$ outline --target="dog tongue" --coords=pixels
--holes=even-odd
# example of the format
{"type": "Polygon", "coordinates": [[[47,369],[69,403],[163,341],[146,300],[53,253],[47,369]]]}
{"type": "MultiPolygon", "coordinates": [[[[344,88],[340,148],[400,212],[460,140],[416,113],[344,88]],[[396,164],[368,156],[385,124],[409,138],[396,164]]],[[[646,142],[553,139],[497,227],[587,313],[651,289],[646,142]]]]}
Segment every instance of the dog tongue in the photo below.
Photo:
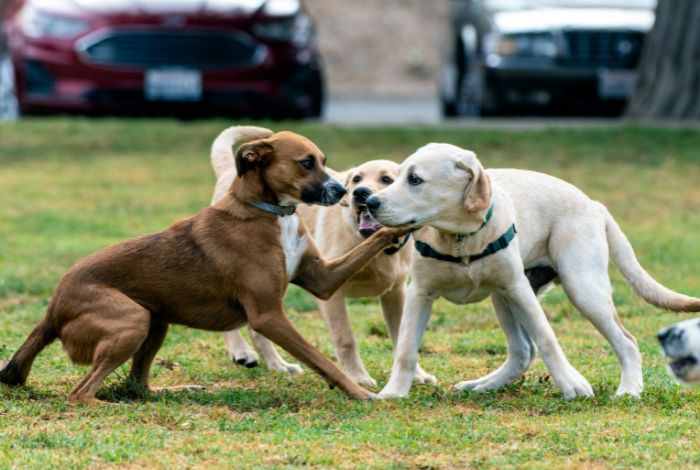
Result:
{"type": "Polygon", "coordinates": [[[360,216],[358,229],[362,231],[374,231],[378,230],[381,226],[378,221],[372,217],[368,211],[363,211],[360,216]]]}

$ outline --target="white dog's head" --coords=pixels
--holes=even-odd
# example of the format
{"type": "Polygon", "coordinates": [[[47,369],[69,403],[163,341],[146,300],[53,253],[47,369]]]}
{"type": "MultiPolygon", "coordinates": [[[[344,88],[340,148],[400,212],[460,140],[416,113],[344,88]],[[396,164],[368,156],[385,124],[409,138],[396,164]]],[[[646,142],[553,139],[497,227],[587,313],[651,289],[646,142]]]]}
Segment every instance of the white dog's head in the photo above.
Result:
{"type": "Polygon", "coordinates": [[[681,322],[660,331],[657,336],[667,357],[672,360],[669,364],[669,369],[674,376],[685,383],[694,384],[700,384],[700,319],[693,319],[681,322]]]}
{"type": "Polygon", "coordinates": [[[401,165],[398,177],[394,183],[368,199],[367,204],[372,214],[381,224],[394,227],[410,227],[428,225],[448,231],[459,232],[467,215],[475,216],[488,208],[491,196],[491,187],[489,178],[474,153],[452,145],[432,143],[419,149],[405,160],[401,165]]]}
{"type": "Polygon", "coordinates": [[[366,204],[368,199],[394,182],[399,175],[399,165],[395,162],[387,160],[373,160],[347,171],[344,185],[347,192],[340,204],[349,208],[350,221],[357,229],[361,236],[368,237],[381,228],[381,224],[370,214],[366,204]]]}

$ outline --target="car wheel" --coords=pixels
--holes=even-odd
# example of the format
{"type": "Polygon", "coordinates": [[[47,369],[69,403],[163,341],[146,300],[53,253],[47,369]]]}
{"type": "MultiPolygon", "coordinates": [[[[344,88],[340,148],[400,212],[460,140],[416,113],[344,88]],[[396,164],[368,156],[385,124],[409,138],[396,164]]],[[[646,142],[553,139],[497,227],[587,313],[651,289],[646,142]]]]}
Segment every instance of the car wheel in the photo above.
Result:
{"type": "Polygon", "coordinates": [[[16,120],[19,116],[19,108],[16,94],[14,70],[9,55],[0,56],[0,120],[16,120]]]}
{"type": "Polygon", "coordinates": [[[481,73],[474,67],[468,67],[464,75],[458,83],[458,98],[456,104],[457,112],[459,116],[476,117],[481,116],[482,110],[483,86],[483,78],[481,73]]]}
{"type": "Polygon", "coordinates": [[[323,110],[324,100],[324,86],[322,72],[318,69],[305,66],[297,69],[294,75],[288,82],[286,86],[284,102],[273,114],[271,117],[276,120],[317,118],[321,116],[323,110]]]}

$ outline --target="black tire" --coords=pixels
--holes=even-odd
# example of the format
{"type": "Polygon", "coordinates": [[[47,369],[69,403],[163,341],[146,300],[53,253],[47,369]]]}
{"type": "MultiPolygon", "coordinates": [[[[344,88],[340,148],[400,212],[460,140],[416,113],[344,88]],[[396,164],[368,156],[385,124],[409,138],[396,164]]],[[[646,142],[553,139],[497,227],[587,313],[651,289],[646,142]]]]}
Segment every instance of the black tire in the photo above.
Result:
{"type": "Polygon", "coordinates": [[[325,95],[323,75],[321,70],[317,67],[307,66],[298,69],[286,87],[286,102],[289,103],[273,115],[273,119],[304,119],[317,118],[321,117],[323,110],[325,95]],[[300,101],[305,104],[300,105],[300,101]]]}

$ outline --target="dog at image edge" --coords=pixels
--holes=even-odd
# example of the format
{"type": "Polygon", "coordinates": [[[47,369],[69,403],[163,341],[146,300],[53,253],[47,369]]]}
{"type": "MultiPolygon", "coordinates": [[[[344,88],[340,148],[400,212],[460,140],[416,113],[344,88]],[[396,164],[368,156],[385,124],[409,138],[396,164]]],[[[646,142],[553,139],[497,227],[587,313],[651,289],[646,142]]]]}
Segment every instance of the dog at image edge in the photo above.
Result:
{"type": "MultiPolygon", "coordinates": [[[[372,259],[368,265],[352,277],[328,300],[316,299],[320,311],[327,325],[341,369],[361,386],[376,387],[377,383],[367,371],[361,359],[347,313],[346,298],[379,297],[389,337],[394,344],[397,338],[405,294],[405,286],[413,247],[407,236],[399,245],[388,248],[372,259]]],[[[343,181],[348,193],[339,204],[325,207],[314,205],[300,205],[298,211],[308,228],[320,252],[324,257],[333,258],[352,249],[379,230],[381,226],[370,214],[365,203],[373,194],[391,184],[398,175],[399,164],[386,160],[373,160],[341,173],[326,168],[337,180],[343,181]]],[[[223,196],[237,174],[231,149],[243,143],[246,137],[254,134],[250,127],[234,126],[221,132],[212,145],[211,160],[217,179],[212,202],[216,203],[223,196]]],[[[284,360],[267,339],[251,330],[251,339],[269,369],[294,375],[302,372],[301,368],[284,360]]],[[[258,356],[248,345],[238,329],[223,334],[231,360],[247,367],[256,367],[259,361],[258,356]]],[[[422,370],[418,364],[414,379],[415,383],[435,383],[436,379],[422,370]]]]}
{"type": "Polygon", "coordinates": [[[683,321],[660,331],[657,336],[665,354],[669,360],[669,370],[673,376],[684,383],[696,385],[700,383],[700,319],[697,318],[683,321]]]}
{"type": "Polygon", "coordinates": [[[226,331],[247,323],[319,373],[331,387],[337,386],[352,398],[368,398],[372,395],[350,379],[300,335],[284,315],[282,300],[289,282],[294,282],[319,297],[328,298],[351,276],[360,270],[376,255],[409,232],[382,229],[344,256],[327,262],[321,257],[293,207],[300,202],[325,205],[337,203],[345,193],[345,189],[325,171],[325,157],[315,144],[300,135],[289,132],[273,134],[265,131],[238,149],[235,158],[238,176],[223,199],[193,216],[176,222],[164,231],[132,239],[101,250],[81,260],[66,273],[57,286],[43,319],[0,372],[0,382],[12,385],[24,384],[36,355],[55,339],[60,339],[72,362],[91,365],[88,372],[69,394],[69,399],[84,402],[96,402],[95,394],[106,376],[123,363],[133,358],[129,379],[140,390],[149,390],[148,377],[152,361],[163,342],[170,324],[178,324],[211,331],[226,331]]]}

